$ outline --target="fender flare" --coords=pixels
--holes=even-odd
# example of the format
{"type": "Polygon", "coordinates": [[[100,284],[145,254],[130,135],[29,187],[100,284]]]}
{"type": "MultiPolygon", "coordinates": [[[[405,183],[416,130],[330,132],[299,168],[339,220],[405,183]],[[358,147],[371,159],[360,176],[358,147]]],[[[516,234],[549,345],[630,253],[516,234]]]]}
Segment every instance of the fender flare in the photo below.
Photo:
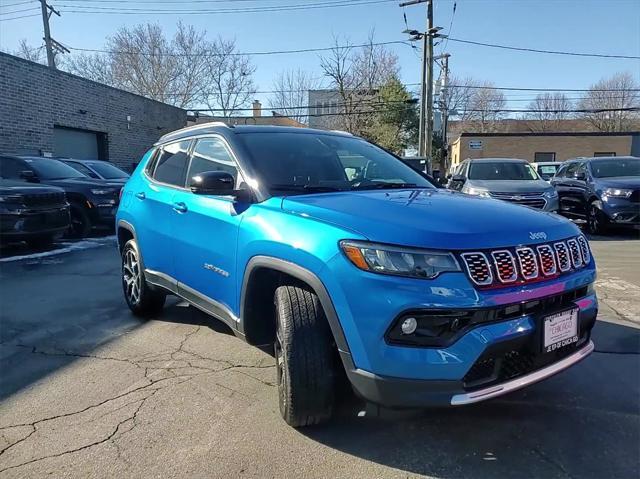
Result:
{"type": "Polygon", "coordinates": [[[318,297],[327,318],[332,333],[340,354],[345,361],[347,355],[350,361],[350,351],[341,325],[338,318],[334,305],[324,285],[316,274],[296,264],[278,258],[266,256],[254,256],[248,262],[244,273],[241,292],[240,315],[241,320],[238,325],[240,332],[244,334],[244,320],[243,322],[245,308],[247,287],[253,272],[260,268],[266,268],[282,272],[295,278],[309,285],[318,297]]]}

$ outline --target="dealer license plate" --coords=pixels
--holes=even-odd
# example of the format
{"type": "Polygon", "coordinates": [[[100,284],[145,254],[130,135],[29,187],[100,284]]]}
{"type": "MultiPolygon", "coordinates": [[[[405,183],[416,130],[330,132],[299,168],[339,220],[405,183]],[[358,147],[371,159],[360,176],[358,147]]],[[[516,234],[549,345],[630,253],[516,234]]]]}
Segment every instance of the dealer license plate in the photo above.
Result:
{"type": "Polygon", "coordinates": [[[578,342],[578,307],[573,309],[560,312],[544,317],[543,321],[544,327],[544,338],[543,342],[544,348],[544,352],[552,352],[558,349],[572,344],[578,342]]]}

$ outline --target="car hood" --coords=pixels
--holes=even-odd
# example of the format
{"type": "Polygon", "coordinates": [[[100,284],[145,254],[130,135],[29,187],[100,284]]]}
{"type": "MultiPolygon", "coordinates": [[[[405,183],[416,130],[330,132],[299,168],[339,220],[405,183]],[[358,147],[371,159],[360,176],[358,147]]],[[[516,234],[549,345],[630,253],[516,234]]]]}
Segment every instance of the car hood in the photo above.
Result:
{"type": "Polygon", "coordinates": [[[617,188],[640,189],[640,177],[610,177],[608,178],[597,178],[596,180],[599,186],[606,188],[617,188]]]}
{"type": "Polygon", "coordinates": [[[291,213],[334,224],[357,233],[372,241],[409,246],[444,249],[458,249],[489,248],[538,243],[566,238],[579,233],[578,228],[567,220],[557,215],[489,198],[474,197],[446,190],[381,190],[375,191],[345,192],[293,196],[282,199],[282,208],[291,213]]]}
{"type": "Polygon", "coordinates": [[[37,194],[58,193],[65,191],[61,189],[53,186],[48,186],[25,182],[6,180],[2,180],[0,183],[0,195],[13,194],[37,194]]]}
{"type": "Polygon", "coordinates": [[[549,183],[543,180],[468,180],[466,185],[487,190],[491,192],[519,193],[542,192],[546,190],[552,189],[549,183]]]}
{"type": "Polygon", "coordinates": [[[114,190],[121,186],[121,185],[109,182],[110,181],[87,178],[71,178],[52,180],[43,180],[44,183],[57,186],[64,187],[89,187],[96,188],[105,187],[114,189],[114,190]]]}

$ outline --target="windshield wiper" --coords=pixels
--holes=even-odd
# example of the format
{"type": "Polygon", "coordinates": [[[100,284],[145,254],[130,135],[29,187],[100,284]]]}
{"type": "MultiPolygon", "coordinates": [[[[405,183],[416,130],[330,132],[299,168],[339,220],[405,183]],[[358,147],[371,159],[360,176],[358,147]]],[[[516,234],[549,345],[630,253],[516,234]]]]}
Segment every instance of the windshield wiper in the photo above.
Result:
{"type": "Polygon", "coordinates": [[[352,186],[351,189],[354,190],[384,189],[393,189],[414,188],[418,188],[429,189],[432,187],[426,186],[420,186],[414,183],[405,183],[387,182],[372,181],[368,182],[362,182],[352,186]]]}
{"type": "Polygon", "coordinates": [[[337,187],[318,185],[309,185],[311,184],[304,185],[282,184],[273,184],[269,187],[275,190],[288,191],[315,192],[332,192],[341,191],[343,190],[337,187]]]}

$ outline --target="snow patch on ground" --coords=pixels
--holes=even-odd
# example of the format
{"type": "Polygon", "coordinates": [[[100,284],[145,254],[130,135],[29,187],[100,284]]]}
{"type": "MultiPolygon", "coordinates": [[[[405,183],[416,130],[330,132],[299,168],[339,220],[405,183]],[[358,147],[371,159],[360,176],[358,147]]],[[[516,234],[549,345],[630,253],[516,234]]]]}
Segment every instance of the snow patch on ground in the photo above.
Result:
{"type": "Polygon", "coordinates": [[[116,240],[116,235],[98,238],[94,238],[72,242],[62,242],[57,244],[55,249],[23,255],[18,255],[0,259],[0,263],[4,263],[28,260],[35,260],[72,252],[90,249],[102,246],[115,244],[116,240]]]}

